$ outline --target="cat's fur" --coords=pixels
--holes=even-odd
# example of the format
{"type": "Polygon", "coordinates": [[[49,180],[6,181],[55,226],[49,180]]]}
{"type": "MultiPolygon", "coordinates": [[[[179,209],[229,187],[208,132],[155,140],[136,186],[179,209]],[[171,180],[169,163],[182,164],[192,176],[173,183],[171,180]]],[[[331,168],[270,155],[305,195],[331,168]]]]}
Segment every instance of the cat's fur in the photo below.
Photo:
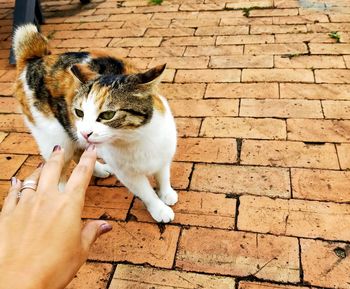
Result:
{"type": "Polygon", "coordinates": [[[174,213],[168,205],[176,204],[178,197],[170,184],[170,165],[176,149],[176,126],[166,99],[157,93],[156,87],[165,68],[165,65],[159,66],[142,73],[136,73],[126,61],[103,53],[91,52],[66,53],[59,55],[50,55],[46,38],[38,32],[34,25],[28,24],[18,28],[15,33],[13,42],[17,65],[16,96],[20,103],[27,123],[40,149],[42,155],[46,160],[50,155],[55,144],[59,144],[64,148],[66,162],[78,159],[82,151],[90,142],[95,144],[99,155],[106,164],[96,163],[94,174],[100,177],[106,177],[113,173],[136,196],[141,199],[154,219],[159,222],[169,222],[174,219],[174,213]],[[154,175],[159,185],[158,196],[148,181],[148,175],[154,175]],[[109,120],[114,111],[115,115],[109,120]]]}

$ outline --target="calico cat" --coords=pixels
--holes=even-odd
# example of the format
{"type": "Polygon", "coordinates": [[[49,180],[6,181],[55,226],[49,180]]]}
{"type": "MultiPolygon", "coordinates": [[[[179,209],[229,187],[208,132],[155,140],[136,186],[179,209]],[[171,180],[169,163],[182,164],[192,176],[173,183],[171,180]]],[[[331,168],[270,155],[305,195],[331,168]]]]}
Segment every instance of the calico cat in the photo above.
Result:
{"type": "Polygon", "coordinates": [[[94,144],[97,148],[98,155],[104,160],[105,164],[96,161],[94,176],[107,177],[113,173],[133,194],[141,199],[154,219],[159,222],[169,222],[174,219],[174,211],[168,206],[176,204],[178,198],[177,193],[172,188],[170,182],[170,168],[172,159],[176,149],[176,129],[173,117],[166,99],[157,93],[156,89],[166,65],[157,66],[143,73],[138,73],[124,60],[100,52],[71,52],[58,55],[50,55],[47,40],[33,24],[26,24],[15,31],[13,45],[17,64],[16,97],[21,105],[25,120],[40,149],[42,156],[47,159],[56,143],[64,148],[66,165],[71,159],[78,160],[82,150],[90,144],[94,144]],[[158,195],[148,181],[148,175],[154,175],[159,185],[158,195]]]}

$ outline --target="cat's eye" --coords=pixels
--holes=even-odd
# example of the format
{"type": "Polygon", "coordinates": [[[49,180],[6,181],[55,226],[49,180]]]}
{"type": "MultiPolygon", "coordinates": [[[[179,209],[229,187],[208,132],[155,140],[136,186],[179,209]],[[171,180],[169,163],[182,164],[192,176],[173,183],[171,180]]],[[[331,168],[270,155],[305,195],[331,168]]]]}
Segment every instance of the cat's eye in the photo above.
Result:
{"type": "Polygon", "coordinates": [[[98,118],[100,120],[110,120],[115,116],[116,112],[114,111],[107,111],[100,113],[100,114],[98,118]]]}
{"type": "Polygon", "coordinates": [[[75,113],[77,117],[82,118],[84,117],[84,112],[82,110],[76,109],[75,108],[75,113]]]}

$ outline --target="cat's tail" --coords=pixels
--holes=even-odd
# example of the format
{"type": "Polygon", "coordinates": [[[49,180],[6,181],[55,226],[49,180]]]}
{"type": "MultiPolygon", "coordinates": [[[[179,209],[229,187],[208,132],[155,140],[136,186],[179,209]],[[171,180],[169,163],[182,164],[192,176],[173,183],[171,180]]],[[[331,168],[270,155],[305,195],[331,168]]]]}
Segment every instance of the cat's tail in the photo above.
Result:
{"type": "Polygon", "coordinates": [[[13,39],[13,47],[16,60],[17,63],[24,63],[29,59],[41,57],[49,53],[48,45],[48,41],[45,36],[38,32],[37,27],[32,24],[26,24],[18,27],[15,31],[13,39]]]}

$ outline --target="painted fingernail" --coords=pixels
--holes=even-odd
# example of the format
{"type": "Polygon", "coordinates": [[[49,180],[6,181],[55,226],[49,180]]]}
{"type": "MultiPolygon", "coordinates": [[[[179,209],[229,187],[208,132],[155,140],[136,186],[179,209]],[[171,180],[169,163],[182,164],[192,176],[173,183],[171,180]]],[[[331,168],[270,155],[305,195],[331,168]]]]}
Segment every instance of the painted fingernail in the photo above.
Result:
{"type": "Polygon", "coordinates": [[[53,152],[58,151],[62,150],[61,149],[61,146],[59,145],[55,145],[53,149],[53,152]]]}
{"type": "Polygon", "coordinates": [[[89,144],[89,145],[86,150],[88,151],[92,151],[95,150],[95,145],[93,144],[89,144]]]}
{"type": "Polygon", "coordinates": [[[17,184],[17,179],[14,177],[12,177],[11,180],[11,185],[14,186],[17,184]]]}
{"type": "Polygon", "coordinates": [[[112,230],[112,226],[108,223],[105,223],[101,225],[100,228],[100,234],[103,234],[108,232],[112,230]]]}
{"type": "Polygon", "coordinates": [[[39,168],[43,167],[44,163],[45,162],[40,162],[37,167],[38,168],[39,168]]]}

